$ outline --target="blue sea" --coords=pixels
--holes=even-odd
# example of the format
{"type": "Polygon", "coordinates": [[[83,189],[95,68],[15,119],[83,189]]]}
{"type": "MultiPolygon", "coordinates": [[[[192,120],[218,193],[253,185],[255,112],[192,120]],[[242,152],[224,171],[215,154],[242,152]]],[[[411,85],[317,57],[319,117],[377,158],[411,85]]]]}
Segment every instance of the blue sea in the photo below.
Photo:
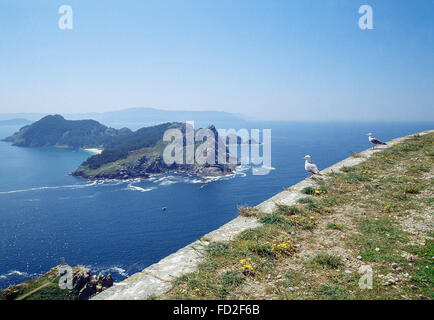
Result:
{"type": "MultiPolygon", "coordinates": [[[[116,280],[120,280],[156,262],[236,217],[238,205],[256,205],[306,177],[303,158],[307,154],[311,155],[313,161],[322,169],[350,156],[350,151],[359,152],[370,147],[366,133],[373,132],[376,137],[386,140],[434,128],[434,122],[416,123],[368,123],[330,122],[326,123],[288,122],[250,122],[230,125],[236,129],[243,127],[263,129],[272,128],[272,171],[267,175],[253,175],[249,168],[245,168],[234,175],[212,180],[180,175],[161,175],[145,181],[111,182],[89,182],[68,175],[90,156],[88,152],[77,150],[65,150],[49,148],[19,148],[0,141],[0,288],[4,288],[42,274],[61,262],[62,257],[71,266],[81,264],[88,266],[96,273],[112,273],[116,280]]],[[[18,130],[18,127],[0,127],[0,139],[18,130]]]]}

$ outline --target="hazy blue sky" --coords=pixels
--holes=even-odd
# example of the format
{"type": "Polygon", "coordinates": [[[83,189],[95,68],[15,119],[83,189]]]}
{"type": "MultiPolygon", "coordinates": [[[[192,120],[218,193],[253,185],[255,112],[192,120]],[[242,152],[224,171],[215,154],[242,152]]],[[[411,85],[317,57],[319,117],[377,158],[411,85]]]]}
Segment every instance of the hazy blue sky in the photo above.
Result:
{"type": "Polygon", "coordinates": [[[0,113],[23,112],[77,113],[92,111],[106,111],[132,107],[153,107],[166,109],[217,110],[242,113],[259,119],[296,120],[342,120],[349,119],[372,120],[434,120],[434,1],[322,0],[311,1],[269,0],[174,0],[100,1],[78,0],[0,0],[0,113]],[[363,3],[373,6],[374,30],[360,30],[358,26],[358,9],[363,3]],[[71,5],[74,11],[73,30],[59,30],[58,25],[58,8],[63,4],[71,5]]]}

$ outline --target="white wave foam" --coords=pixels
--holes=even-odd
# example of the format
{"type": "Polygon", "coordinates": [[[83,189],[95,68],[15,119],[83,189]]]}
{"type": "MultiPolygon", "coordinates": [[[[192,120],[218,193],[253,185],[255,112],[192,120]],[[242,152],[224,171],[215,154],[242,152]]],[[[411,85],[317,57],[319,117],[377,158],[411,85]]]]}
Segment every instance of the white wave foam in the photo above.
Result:
{"type": "Polygon", "coordinates": [[[117,186],[120,185],[128,183],[134,182],[134,180],[125,180],[111,179],[109,180],[98,180],[96,181],[98,186],[105,187],[117,186]]]}
{"type": "Polygon", "coordinates": [[[116,266],[105,268],[92,268],[92,266],[87,266],[96,273],[106,274],[111,273],[111,274],[116,273],[124,277],[128,277],[129,275],[126,270],[120,267],[116,266]]]}
{"type": "MultiPolygon", "coordinates": [[[[250,166],[239,166],[234,173],[222,176],[209,176],[201,177],[199,176],[186,174],[181,172],[178,174],[157,174],[153,175],[144,181],[152,182],[160,186],[166,186],[179,183],[198,184],[205,184],[216,181],[221,180],[227,180],[232,179],[237,176],[245,177],[247,174],[244,172],[250,169],[250,166]]],[[[130,186],[127,188],[140,188],[140,187],[128,185],[130,186]]],[[[143,190],[149,191],[155,188],[149,188],[143,190]]]]}
{"type": "Polygon", "coordinates": [[[50,186],[38,187],[26,189],[17,190],[5,191],[0,192],[0,194],[10,194],[26,192],[55,189],[77,189],[84,188],[92,186],[94,186],[98,183],[96,181],[88,184],[83,184],[59,186],[50,186]]]}
{"type": "Polygon", "coordinates": [[[97,193],[94,194],[85,196],[78,197],[81,199],[90,199],[94,198],[99,194],[97,193]]]}
{"type": "Polygon", "coordinates": [[[207,176],[203,177],[204,181],[204,183],[208,183],[217,181],[221,180],[225,181],[226,180],[230,180],[236,177],[236,176],[240,176],[245,177],[246,175],[246,173],[242,172],[246,170],[245,169],[241,170],[243,171],[235,171],[234,173],[226,175],[220,176],[207,176]]]}
{"type": "Polygon", "coordinates": [[[36,275],[37,274],[29,274],[29,273],[16,270],[13,270],[9,272],[4,274],[0,275],[0,279],[7,279],[7,278],[12,276],[25,277],[32,277],[36,275]]]}
{"type": "Polygon", "coordinates": [[[177,181],[171,180],[166,180],[159,183],[160,186],[165,186],[178,183],[177,181]]]}
{"type": "Polygon", "coordinates": [[[197,179],[193,178],[185,178],[184,181],[186,183],[196,184],[200,183],[204,183],[204,180],[203,179],[195,178],[197,179]]]}
{"type": "Polygon", "coordinates": [[[261,167],[253,167],[252,170],[253,172],[257,172],[270,171],[276,170],[276,168],[267,166],[263,166],[261,167]]]}
{"type": "Polygon", "coordinates": [[[161,186],[165,186],[177,183],[201,184],[206,184],[220,180],[228,180],[232,179],[237,176],[245,177],[246,175],[245,171],[251,167],[243,167],[238,170],[232,174],[225,175],[221,176],[204,176],[204,177],[193,175],[186,175],[182,173],[178,176],[171,175],[160,177],[153,177],[153,182],[161,186]]]}
{"type": "Polygon", "coordinates": [[[155,177],[152,181],[152,182],[161,186],[165,186],[182,182],[184,182],[185,176],[163,175],[165,176],[155,177]]]}
{"type": "Polygon", "coordinates": [[[129,190],[143,192],[148,192],[153,190],[156,188],[144,188],[132,185],[133,184],[129,184],[127,188],[125,189],[129,190]]]}
{"type": "Polygon", "coordinates": [[[249,170],[251,167],[247,165],[241,165],[236,168],[236,173],[240,172],[244,172],[249,170]]]}

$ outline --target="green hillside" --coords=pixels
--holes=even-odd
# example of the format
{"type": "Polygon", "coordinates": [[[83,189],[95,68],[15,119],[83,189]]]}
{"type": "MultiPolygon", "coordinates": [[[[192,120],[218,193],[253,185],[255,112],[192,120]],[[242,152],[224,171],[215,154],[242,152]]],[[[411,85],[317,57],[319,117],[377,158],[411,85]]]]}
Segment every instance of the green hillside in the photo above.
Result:
{"type": "Polygon", "coordinates": [[[67,120],[59,115],[49,115],[30,125],[25,126],[11,136],[3,140],[11,143],[16,146],[27,147],[53,147],[74,148],[103,147],[107,144],[111,143],[114,138],[125,136],[131,134],[130,129],[124,129],[118,130],[107,127],[94,120],[77,120],[79,121],[67,120]]]}

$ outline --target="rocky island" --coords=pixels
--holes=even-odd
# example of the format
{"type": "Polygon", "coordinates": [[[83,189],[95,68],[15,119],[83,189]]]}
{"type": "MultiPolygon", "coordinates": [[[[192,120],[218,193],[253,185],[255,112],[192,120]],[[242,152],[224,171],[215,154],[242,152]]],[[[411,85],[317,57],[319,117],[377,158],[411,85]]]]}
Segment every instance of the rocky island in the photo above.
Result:
{"type": "MultiPolygon", "coordinates": [[[[25,147],[49,147],[79,149],[85,149],[96,148],[103,149],[102,153],[90,157],[76,170],[70,174],[90,180],[147,178],[152,174],[166,173],[170,172],[190,174],[205,177],[232,174],[236,170],[237,162],[222,164],[218,163],[219,152],[226,152],[226,160],[233,159],[227,148],[223,150],[216,145],[221,145],[222,140],[214,126],[207,127],[214,133],[216,146],[215,150],[215,160],[204,164],[193,163],[195,164],[175,163],[168,165],[163,159],[163,152],[169,143],[163,140],[164,133],[170,129],[179,129],[183,135],[183,139],[185,143],[186,124],[177,122],[170,122],[150,127],[145,127],[133,132],[125,127],[119,130],[107,127],[94,120],[67,120],[59,115],[47,116],[32,124],[22,128],[4,141],[11,142],[16,146],[25,147]]],[[[201,143],[196,143],[195,148],[199,147],[201,143]]]]}

